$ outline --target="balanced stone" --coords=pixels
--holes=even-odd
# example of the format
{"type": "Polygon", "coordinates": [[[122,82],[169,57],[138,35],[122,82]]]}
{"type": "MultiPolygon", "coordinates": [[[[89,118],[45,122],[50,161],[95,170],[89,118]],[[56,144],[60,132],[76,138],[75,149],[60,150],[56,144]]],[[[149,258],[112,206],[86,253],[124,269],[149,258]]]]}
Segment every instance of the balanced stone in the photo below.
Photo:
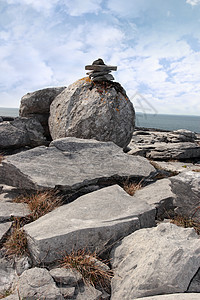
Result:
{"type": "Polygon", "coordinates": [[[115,66],[109,66],[105,65],[104,61],[100,58],[96,60],[91,64],[93,65],[89,65],[85,66],[85,69],[88,70],[92,70],[91,72],[87,73],[86,73],[94,82],[97,81],[109,81],[114,80],[114,77],[110,74],[109,73],[113,70],[117,71],[117,67],[115,66]]]}

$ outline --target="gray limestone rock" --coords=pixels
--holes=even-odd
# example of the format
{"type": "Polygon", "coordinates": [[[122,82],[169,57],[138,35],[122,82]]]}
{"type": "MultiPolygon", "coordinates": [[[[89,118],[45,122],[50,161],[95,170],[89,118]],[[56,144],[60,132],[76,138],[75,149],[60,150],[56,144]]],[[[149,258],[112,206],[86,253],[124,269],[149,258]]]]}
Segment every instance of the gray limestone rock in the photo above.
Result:
{"type": "Polygon", "coordinates": [[[187,291],[189,293],[200,293],[200,267],[190,283],[189,287],[187,291]]]}
{"type": "Polygon", "coordinates": [[[14,270],[12,261],[9,261],[4,258],[0,258],[0,293],[2,293],[6,291],[10,290],[13,285],[14,280],[15,282],[16,276],[15,270],[14,270]]]}
{"type": "Polygon", "coordinates": [[[53,140],[69,136],[74,137],[88,139],[95,139],[101,141],[112,141],[122,148],[127,146],[131,139],[135,123],[135,114],[132,102],[128,98],[124,90],[119,83],[109,82],[105,85],[100,83],[96,83],[91,86],[91,80],[88,78],[84,78],[72,84],[56,97],[52,103],[50,108],[49,127],[53,140]]]}
{"type": "Polygon", "coordinates": [[[141,300],[199,300],[200,295],[197,293],[176,293],[178,294],[161,295],[153,296],[149,297],[139,298],[141,300]]]}
{"type": "Polygon", "coordinates": [[[198,220],[199,222],[200,218],[200,209],[196,209],[200,206],[200,173],[198,172],[193,172],[189,171],[191,172],[185,172],[178,175],[170,178],[172,190],[173,192],[176,196],[176,198],[174,202],[174,206],[176,207],[175,212],[179,215],[183,216],[192,217],[198,220]]]}
{"type": "Polygon", "coordinates": [[[97,76],[92,79],[94,82],[98,81],[102,81],[106,80],[110,81],[108,80],[114,80],[114,78],[112,74],[108,74],[106,75],[101,75],[97,76]]]}
{"type": "Polygon", "coordinates": [[[23,272],[23,273],[19,278],[19,283],[18,281],[19,289],[19,293],[21,298],[24,299],[30,299],[35,300],[39,299],[54,300],[60,300],[64,299],[61,293],[60,292],[59,288],[56,287],[55,283],[47,270],[48,269],[40,268],[33,268],[23,272]]]}
{"type": "Polygon", "coordinates": [[[75,269],[67,269],[63,267],[62,268],[58,268],[52,269],[50,271],[50,275],[54,278],[55,282],[56,282],[61,285],[63,284],[68,286],[69,287],[73,287],[77,286],[78,283],[83,279],[81,274],[75,269]]]}
{"type": "Polygon", "coordinates": [[[163,294],[183,293],[186,292],[191,280],[196,273],[200,265],[200,247],[199,238],[194,229],[177,227],[176,225],[168,223],[164,223],[155,228],[142,229],[135,232],[122,240],[121,244],[112,251],[112,264],[114,271],[114,277],[112,280],[112,300],[116,300],[121,299],[126,300],[163,294]]]}
{"type": "Polygon", "coordinates": [[[0,223],[0,243],[1,241],[10,228],[12,224],[12,222],[7,222],[3,223],[0,223]]]}
{"type": "Polygon", "coordinates": [[[78,289],[78,293],[74,298],[74,299],[79,300],[101,300],[102,292],[96,289],[91,285],[87,285],[84,284],[80,285],[78,289]]]}
{"type": "Polygon", "coordinates": [[[195,163],[191,163],[175,161],[154,161],[157,165],[159,169],[166,171],[172,172],[176,172],[180,173],[184,172],[193,171],[200,172],[200,164],[195,163]]]}
{"type": "Polygon", "coordinates": [[[156,215],[158,219],[163,219],[169,217],[169,212],[173,212],[175,207],[176,196],[177,195],[172,192],[171,181],[168,179],[160,179],[162,180],[157,180],[156,182],[149,185],[135,192],[135,197],[136,197],[142,201],[147,203],[153,207],[155,207],[157,211],[157,215],[156,215]]]}
{"type": "Polygon", "coordinates": [[[11,220],[12,217],[22,217],[26,216],[30,214],[30,209],[29,209],[27,204],[23,203],[15,203],[11,201],[13,200],[8,197],[7,198],[7,194],[0,194],[0,222],[3,222],[11,220]]]}
{"type": "Polygon", "coordinates": [[[130,156],[122,151],[123,150],[111,142],[99,142],[94,140],[90,140],[71,138],[64,138],[52,142],[49,148],[42,146],[10,156],[3,160],[1,169],[4,176],[2,179],[7,184],[26,189],[38,189],[53,188],[58,185],[64,187],[69,190],[76,189],[91,185],[98,184],[101,180],[110,182],[123,177],[131,177],[140,178],[149,176],[155,169],[145,158],[130,156]]]}
{"type": "Polygon", "coordinates": [[[145,130],[136,130],[133,134],[132,140],[128,146],[129,150],[130,148],[129,154],[135,155],[139,155],[150,158],[154,160],[161,160],[180,159],[182,160],[187,159],[198,158],[200,155],[200,148],[198,135],[190,131],[184,130],[183,129],[171,132],[155,131],[147,129],[145,130]]]}
{"type": "Polygon", "coordinates": [[[105,252],[119,240],[136,230],[145,227],[150,227],[155,226],[155,209],[150,206],[146,202],[142,202],[137,198],[128,195],[123,189],[116,185],[87,194],[80,197],[71,203],[56,209],[50,213],[29,224],[24,227],[26,233],[27,233],[29,249],[34,260],[38,263],[41,261],[44,263],[52,262],[62,257],[66,251],[69,253],[73,250],[85,249],[89,249],[90,251],[105,252]]]}
{"type": "Polygon", "coordinates": [[[35,147],[41,145],[46,144],[46,139],[43,134],[43,129],[40,123],[36,120],[32,118],[31,119],[23,118],[15,118],[14,121],[5,121],[0,123],[0,149],[7,149],[11,148],[11,149],[24,147],[26,146],[35,147]]]}
{"type": "Polygon", "coordinates": [[[30,93],[28,93],[22,97],[20,105],[20,110],[19,112],[21,117],[29,117],[31,113],[32,114],[44,114],[49,113],[50,105],[56,96],[60,93],[66,88],[64,87],[58,87],[54,88],[48,88],[40,90],[30,93]]]}
{"type": "Polygon", "coordinates": [[[45,136],[49,138],[48,120],[49,116],[50,106],[55,97],[65,89],[65,87],[57,87],[55,88],[48,88],[29,93],[23,96],[21,100],[19,113],[21,117],[26,117],[31,118],[33,117],[39,121],[43,127],[45,132],[45,136]]]}

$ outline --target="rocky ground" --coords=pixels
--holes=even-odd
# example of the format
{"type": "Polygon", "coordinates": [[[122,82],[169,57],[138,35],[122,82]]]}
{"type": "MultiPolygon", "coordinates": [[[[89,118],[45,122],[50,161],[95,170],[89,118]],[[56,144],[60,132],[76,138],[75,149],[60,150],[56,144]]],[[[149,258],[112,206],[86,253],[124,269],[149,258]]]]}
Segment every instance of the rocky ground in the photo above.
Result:
{"type": "MultiPolygon", "coordinates": [[[[21,151],[22,143],[15,152],[2,147],[2,152],[7,149],[0,165],[0,181],[1,185],[0,204],[0,295],[6,299],[79,299],[83,300],[112,299],[147,299],[156,300],[169,299],[194,300],[200,298],[200,246],[198,232],[200,217],[200,135],[184,130],[171,132],[137,128],[134,132],[133,137],[125,152],[114,143],[70,137],[55,140],[48,146],[45,139],[40,138],[40,145],[31,145],[28,139],[26,151],[21,151]],[[83,275],[74,268],[67,268],[60,263],[66,253],[77,252],[83,249],[82,256],[95,252],[98,258],[109,261],[108,266],[97,260],[95,264],[102,264],[102,268],[113,272],[111,284],[104,288],[97,282],[93,285],[86,283],[83,275]],[[62,205],[38,218],[33,217],[28,203],[16,203],[15,198],[22,194],[29,198],[30,194],[54,190],[62,199],[62,205]],[[16,218],[27,240],[27,251],[21,256],[11,255],[5,245],[16,225],[16,218]],[[124,191],[136,187],[133,196],[124,191]],[[179,222],[169,223],[175,217],[179,217],[179,222]],[[186,228],[178,226],[181,222],[186,228]]],[[[26,131],[19,121],[12,120],[7,126],[26,131]]]]}

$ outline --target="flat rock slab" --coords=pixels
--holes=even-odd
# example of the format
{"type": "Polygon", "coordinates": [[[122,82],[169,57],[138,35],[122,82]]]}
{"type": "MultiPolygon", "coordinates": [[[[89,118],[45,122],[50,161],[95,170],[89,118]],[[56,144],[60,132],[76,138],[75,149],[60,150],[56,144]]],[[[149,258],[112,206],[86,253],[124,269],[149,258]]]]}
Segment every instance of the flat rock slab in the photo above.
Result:
{"type": "Polygon", "coordinates": [[[93,184],[97,184],[99,180],[107,181],[118,179],[122,177],[145,177],[149,176],[151,172],[155,171],[154,167],[149,163],[147,159],[140,157],[136,157],[125,154],[121,148],[111,142],[101,142],[94,140],[88,140],[69,137],[67,138],[59,139],[52,142],[49,147],[42,146],[7,157],[2,163],[2,171],[4,175],[4,183],[14,186],[26,189],[38,189],[53,188],[56,186],[61,186],[69,190],[79,188],[93,184]]]}
{"type": "Polygon", "coordinates": [[[30,214],[30,209],[29,209],[27,204],[23,203],[17,203],[11,202],[13,201],[5,196],[8,194],[1,194],[0,197],[0,222],[3,222],[8,221],[13,217],[22,217],[26,216],[30,214]]]}
{"type": "Polygon", "coordinates": [[[118,240],[143,227],[150,227],[155,226],[155,209],[146,203],[141,201],[135,197],[130,196],[120,187],[116,185],[87,194],[81,197],[69,204],[64,205],[56,209],[50,213],[29,224],[24,227],[28,237],[28,241],[29,249],[34,260],[38,263],[41,261],[46,264],[61,258],[65,252],[69,253],[73,250],[84,249],[88,249],[91,251],[104,252],[118,240]]]}
{"type": "Polygon", "coordinates": [[[196,218],[198,222],[200,219],[200,208],[199,210],[200,204],[200,172],[193,172],[191,171],[189,172],[180,173],[180,174],[176,176],[170,177],[171,184],[173,193],[176,194],[176,198],[174,202],[174,204],[176,207],[175,212],[179,215],[196,218]]]}
{"type": "Polygon", "coordinates": [[[10,228],[12,224],[12,222],[8,222],[4,223],[0,223],[0,242],[4,236],[8,231],[10,228]]]}
{"type": "Polygon", "coordinates": [[[152,144],[135,144],[132,146],[132,150],[129,151],[129,154],[134,155],[139,155],[144,156],[151,159],[158,160],[180,159],[189,159],[196,158],[200,157],[200,147],[197,143],[187,142],[168,143],[164,142],[156,142],[152,144]]]}
{"type": "Polygon", "coordinates": [[[115,275],[111,282],[112,290],[112,300],[116,300],[121,299],[126,300],[163,294],[176,293],[182,293],[186,292],[191,281],[200,266],[200,244],[199,236],[195,233],[194,229],[188,228],[182,228],[170,223],[163,223],[155,228],[141,229],[128,236],[122,240],[121,244],[112,251],[111,260],[112,265],[115,271],[115,275]]]}
{"type": "Polygon", "coordinates": [[[180,293],[176,294],[160,295],[155,296],[138,298],[141,300],[199,300],[200,298],[200,294],[198,293],[180,293]]]}
{"type": "Polygon", "coordinates": [[[157,211],[157,218],[159,219],[168,218],[169,216],[169,212],[174,210],[174,206],[176,201],[176,195],[172,190],[172,185],[170,180],[168,179],[160,179],[162,180],[157,180],[156,182],[136,191],[135,193],[135,197],[136,197],[142,201],[147,203],[153,207],[155,207],[157,211]]]}
{"type": "Polygon", "coordinates": [[[170,162],[160,161],[154,161],[158,166],[161,169],[167,171],[175,172],[179,172],[179,173],[191,171],[196,172],[200,172],[200,164],[187,163],[183,162],[177,162],[179,161],[174,162],[168,161],[170,162]]]}

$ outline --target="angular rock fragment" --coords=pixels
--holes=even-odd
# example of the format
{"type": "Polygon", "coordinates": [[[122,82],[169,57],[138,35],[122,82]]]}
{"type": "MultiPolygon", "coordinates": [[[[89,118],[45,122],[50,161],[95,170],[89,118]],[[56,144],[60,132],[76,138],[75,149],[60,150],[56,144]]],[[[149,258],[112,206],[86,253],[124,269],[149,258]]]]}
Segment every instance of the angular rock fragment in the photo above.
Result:
{"type": "Polygon", "coordinates": [[[183,216],[192,217],[198,221],[200,220],[200,173],[198,172],[193,172],[189,171],[191,172],[185,172],[173,177],[169,178],[171,182],[172,191],[176,196],[176,198],[174,202],[174,206],[176,207],[175,211],[178,215],[183,216]]]}
{"type": "Polygon", "coordinates": [[[175,207],[176,196],[177,195],[172,192],[171,181],[168,179],[160,179],[162,180],[157,180],[156,182],[149,185],[135,192],[135,197],[136,197],[142,201],[140,202],[145,202],[152,206],[156,208],[157,212],[156,217],[158,218],[156,219],[161,219],[169,217],[169,212],[171,213],[173,212],[175,207]]]}
{"type": "Polygon", "coordinates": [[[126,300],[163,294],[183,293],[186,292],[191,280],[196,273],[200,265],[200,247],[199,238],[194,229],[178,227],[176,225],[168,223],[164,223],[155,228],[142,229],[134,233],[123,239],[120,245],[113,250],[112,255],[112,265],[115,271],[115,275],[111,282],[112,288],[112,300],[116,300],[121,299],[126,300]]]}
{"type": "Polygon", "coordinates": [[[12,121],[5,121],[0,123],[0,150],[9,149],[15,149],[27,146],[34,147],[45,144],[46,146],[46,139],[43,134],[43,129],[41,125],[38,121],[33,118],[27,119],[29,118],[16,118],[12,121]]]}
{"type": "Polygon", "coordinates": [[[0,223],[0,243],[1,241],[5,235],[9,230],[11,228],[12,222],[7,222],[3,223],[0,223]]]}
{"type": "Polygon", "coordinates": [[[81,274],[75,269],[67,269],[63,267],[62,268],[58,268],[52,269],[50,270],[50,274],[58,284],[62,285],[62,284],[66,285],[70,287],[74,287],[75,286],[83,279],[81,274]]]}
{"type": "Polygon", "coordinates": [[[138,229],[145,227],[150,227],[155,226],[155,209],[150,206],[146,202],[142,202],[137,198],[130,196],[119,186],[114,186],[108,187],[95,192],[90,193],[79,198],[73,202],[56,209],[50,213],[29,224],[24,227],[26,234],[27,232],[29,249],[34,260],[38,263],[41,261],[45,263],[51,262],[61,258],[66,252],[70,253],[72,249],[75,251],[81,249],[89,249],[90,251],[105,252],[119,240],[138,229]]]}
{"type": "Polygon", "coordinates": [[[49,148],[43,146],[10,156],[3,160],[1,169],[4,176],[0,179],[7,184],[21,188],[37,190],[38,189],[53,188],[56,186],[61,186],[67,190],[78,189],[86,186],[98,184],[100,182],[114,182],[118,179],[128,177],[140,178],[149,176],[155,169],[145,158],[130,156],[124,153],[121,148],[110,142],[106,143],[93,140],[89,140],[72,138],[64,138],[52,142],[49,148]]]}
{"type": "Polygon", "coordinates": [[[64,299],[61,293],[60,292],[59,288],[56,287],[55,283],[47,270],[48,269],[40,268],[33,268],[23,272],[23,273],[19,278],[19,283],[18,281],[19,289],[19,293],[21,298],[24,299],[37,299],[56,300],[60,300],[64,299]]]}
{"type": "Polygon", "coordinates": [[[66,87],[58,87],[54,88],[48,88],[29,93],[23,96],[21,100],[19,113],[21,117],[34,118],[40,122],[44,129],[45,135],[48,139],[49,137],[48,120],[49,116],[50,106],[55,97],[62,92],[65,88],[66,87]]]}

